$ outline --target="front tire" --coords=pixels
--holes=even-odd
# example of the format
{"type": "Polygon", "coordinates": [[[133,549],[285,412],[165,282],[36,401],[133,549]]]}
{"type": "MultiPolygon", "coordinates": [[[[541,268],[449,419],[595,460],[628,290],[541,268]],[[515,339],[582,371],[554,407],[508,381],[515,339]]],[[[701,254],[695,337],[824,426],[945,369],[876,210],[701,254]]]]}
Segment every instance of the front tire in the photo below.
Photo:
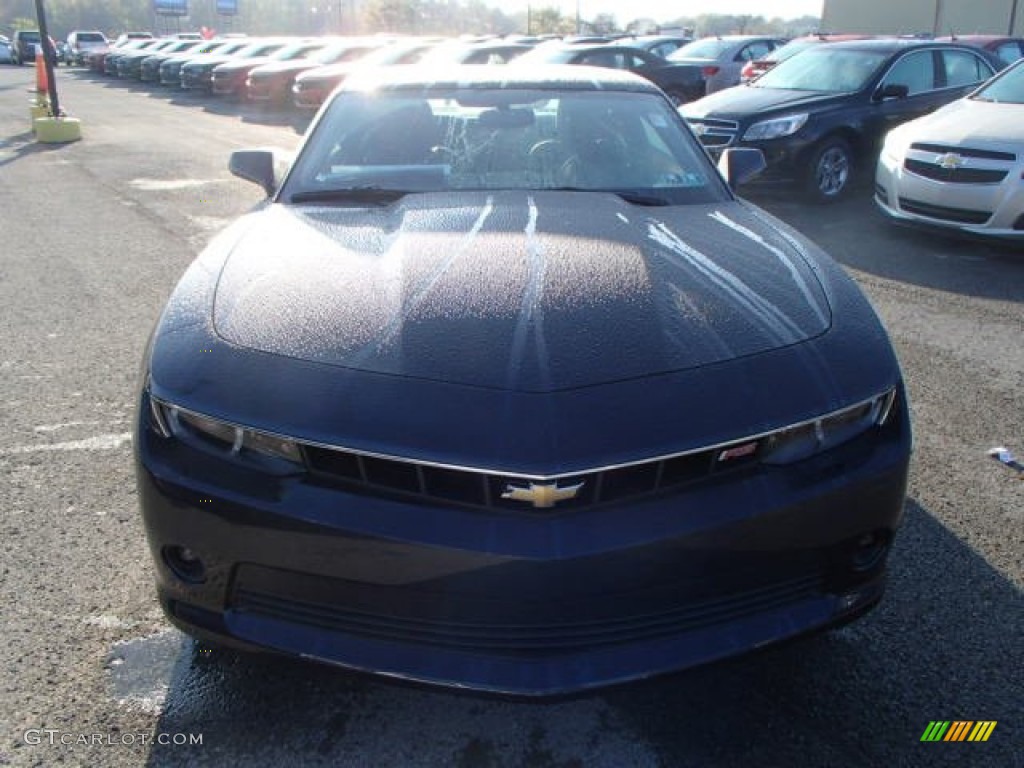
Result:
{"type": "Polygon", "coordinates": [[[855,162],[854,154],[848,142],[837,137],[822,141],[810,154],[804,186],[809,199],[817,203],[832,203],[842,198],[851,185],[853,177],[855,162]]]}

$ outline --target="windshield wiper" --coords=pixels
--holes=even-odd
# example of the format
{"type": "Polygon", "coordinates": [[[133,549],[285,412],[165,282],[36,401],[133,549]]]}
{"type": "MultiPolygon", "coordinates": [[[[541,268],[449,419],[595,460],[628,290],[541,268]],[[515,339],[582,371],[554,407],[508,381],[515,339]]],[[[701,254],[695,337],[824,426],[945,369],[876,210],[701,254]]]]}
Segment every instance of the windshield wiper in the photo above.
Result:
{"type": "Polygon", "coordinates": [[[292,194],[288,200],[292,203],[315,202],[329,202],[385,205],[395,201],[410,193],[408,190],[365,186],[355,187],[302,191],[292,194]]]}
{"type": "Polygon", "coordinates": [[[545,191],[560,191],[583,192],[613,194],[632,204],[646,206],[667,206],[673,203],[666,197],[623,190],[599,188],[588,188],[568,186],[544,188],[545,191]]]}

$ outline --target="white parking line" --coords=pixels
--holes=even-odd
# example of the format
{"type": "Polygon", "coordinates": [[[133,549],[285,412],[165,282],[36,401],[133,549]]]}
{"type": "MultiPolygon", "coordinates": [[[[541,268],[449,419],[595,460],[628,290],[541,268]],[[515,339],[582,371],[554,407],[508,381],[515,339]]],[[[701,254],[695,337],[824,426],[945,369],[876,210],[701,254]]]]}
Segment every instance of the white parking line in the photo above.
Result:
{"type": "Polygon", "coordinates": [[[0,456],[21,455],[44,452],[116,450],[131,442],[131,432],[113,434],[105,434],[83,439],[58,443],[17,446],[13,448],[0,450],[0,456]]]}

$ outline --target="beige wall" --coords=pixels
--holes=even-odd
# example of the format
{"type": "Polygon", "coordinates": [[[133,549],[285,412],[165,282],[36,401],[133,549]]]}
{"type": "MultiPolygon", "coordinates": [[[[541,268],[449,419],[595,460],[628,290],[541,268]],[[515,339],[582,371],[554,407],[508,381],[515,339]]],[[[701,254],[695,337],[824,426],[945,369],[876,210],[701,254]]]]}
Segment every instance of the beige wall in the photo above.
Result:
{"type": "Polygon", "coordinates": [[[921,32],[933,32],[940,35],[949,35],[950,29],[959,34],[981,33],[988,34],[1007,34],[1013,1],[1016,1],[1017,9],[1013,35],[1024,37],[1024,0],[826,0],[823,14],[822,29],[832,32],[859,32],[877,34],[905,34],[921,32]]]}

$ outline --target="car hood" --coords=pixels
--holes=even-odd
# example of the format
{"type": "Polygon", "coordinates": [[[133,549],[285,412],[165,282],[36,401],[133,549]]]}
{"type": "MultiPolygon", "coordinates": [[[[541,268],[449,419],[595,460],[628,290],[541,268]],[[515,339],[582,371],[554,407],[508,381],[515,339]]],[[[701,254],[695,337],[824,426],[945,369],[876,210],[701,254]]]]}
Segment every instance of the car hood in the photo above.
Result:
{"type": "Polygon", "coordinates": [[[749,115],[777,109],[798,108],[810,106],[819,106],[848,98],[848,94],[841,94],[758,87],[747,85],[739,85],[716,92],[698,100],[686,104],[679,110],[686,119],[697,119],[710,116],[740,118],[749,115]]]}
{"type": "Polygon", "coordinates": [[[366,372],[519,392],[551,392],[692,369],[794,345],[826,332],[831,322],[830,307],[814,272],[788,237],[741,203],[640,209],[611,194],[549,192],[419,193],[380,209],[272,205],[252,216],[226,259],[217,281],[212,323],[219,337],[238,347],[366,372]]]}
{"type": "Polygon", "coordinates": [[[355,66],[357,62],[344,62],[330,65],[316,67],[300,74],[298,78],[304,81],[328,80],[333,79],[342,78],[349,74],[355,66]]]}
{"type": "Polygon", "coordinates": [[[270,76],[298,72],[315,68],[321,65],[306,59],[297,59],[289,61],[275,61],[261,65],[253,69],[251,73],[254,76],[270,76]]]}
{"type": "Polygon", "coordinates": [[[249,58],[236,60],[229,60],[224,63],[219,65],[218,69],[223,72],[229,72],[245,70],[250,70],[254,68],[265,64],[270,61],[269,57],[253,57],[249,58]]]}
{"type": "Polygon", "coordinates": [[[233,57],[226,55],[212,54],[196,54],[188,58],[190,59],[185,66],[192,67],[213,67],[231,61],[233,57]]]}
{"type": "Polygon", "coordinates": [[[969,99],[960,99],[906,126],[907,137],[913,141],[955,145],[1002,144],[1024,142],[1024,105],[986,102],[969,99]]]}

